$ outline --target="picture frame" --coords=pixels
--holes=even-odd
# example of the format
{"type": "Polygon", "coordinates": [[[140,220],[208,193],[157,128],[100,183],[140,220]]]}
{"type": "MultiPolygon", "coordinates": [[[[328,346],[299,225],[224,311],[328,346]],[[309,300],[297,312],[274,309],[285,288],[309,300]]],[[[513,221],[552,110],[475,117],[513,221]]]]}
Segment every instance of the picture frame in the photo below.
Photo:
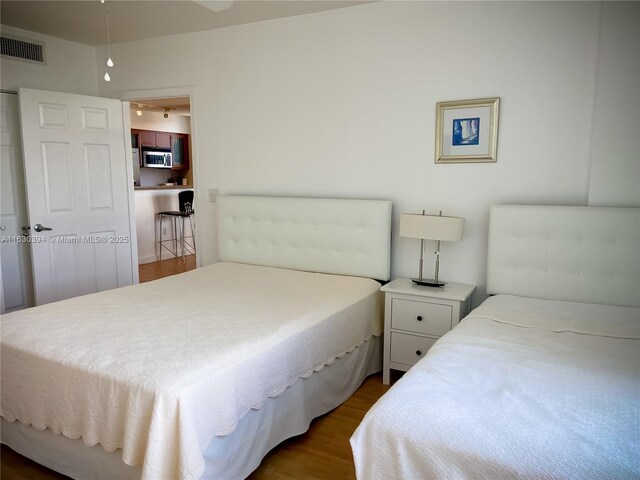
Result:
{"type": "Polygon", "coordinates": [[[497,149],[499,106],[499,97],[468,100],[440,102],[436,104],[436,144],[435,163],[488,163],[497,161],[497,149]]]}

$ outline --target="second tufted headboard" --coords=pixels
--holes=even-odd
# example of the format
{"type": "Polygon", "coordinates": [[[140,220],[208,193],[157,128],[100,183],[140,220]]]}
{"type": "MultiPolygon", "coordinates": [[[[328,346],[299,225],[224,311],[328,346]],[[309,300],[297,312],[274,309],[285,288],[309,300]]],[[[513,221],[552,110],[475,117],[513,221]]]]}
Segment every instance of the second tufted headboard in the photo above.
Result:
{"type": "Polygon", "coordinates": [[[389,280],[390,274],[391,202],[384,200],[371,200],[246,196],[218,196],[218,251],[220,260],[234,262],[294,269],[298,270],[374,278],[378,280],[389,280]]]}
{"type": "Polygon", "coordinates": [[[640,306],[640,208],[499,205],[491,208],[490,216],[487,279],[487,293],[494,294],[498,293],[540,298],[625,306],[640,306]]]}

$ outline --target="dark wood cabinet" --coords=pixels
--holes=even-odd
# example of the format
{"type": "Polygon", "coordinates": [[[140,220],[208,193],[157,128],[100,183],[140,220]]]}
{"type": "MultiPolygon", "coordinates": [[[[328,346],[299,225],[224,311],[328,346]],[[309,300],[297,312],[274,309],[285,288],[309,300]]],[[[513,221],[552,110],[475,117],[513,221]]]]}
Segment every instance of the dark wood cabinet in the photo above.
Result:
{"type": "Polygon", "coordinates": [[[188,141],[189,135],[185,134],[173,133],[170,136],[171,150],[172,154],[173,170],[184,170],[189,168],[189,146],[188,141]]]}
{"type": "Polygon", "coordinates": [[[166,149],[170,149],[171,147],[170,133],[166,132],[155,132],[155,137],[156,147],[159,148],[166,149]]]}
{"type": "Polygon", "coordinates": [[[156,148],[156,132],[152,131],[140,130],[140,146],[145,147],[156,148]]]}
{"type": "Polygon", "coordinates": [[[170,132],[158,132],[154,131],[140,130],[140,143],[142,147],[150,148],[167,149],[171,148],[170,132]]]}

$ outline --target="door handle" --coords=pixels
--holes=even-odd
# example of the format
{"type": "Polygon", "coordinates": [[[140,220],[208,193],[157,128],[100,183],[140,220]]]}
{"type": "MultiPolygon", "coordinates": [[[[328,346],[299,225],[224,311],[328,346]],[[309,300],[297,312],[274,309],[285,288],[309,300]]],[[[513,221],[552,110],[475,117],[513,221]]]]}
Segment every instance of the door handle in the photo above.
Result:
{"type": "Polygon", "coordinates": [[[40,224],[36,224],[35,226],[34,224],[34,230],[37,232],[47,231],[51,231],[52,229],[53,228],[46,227],[40,224]]]}

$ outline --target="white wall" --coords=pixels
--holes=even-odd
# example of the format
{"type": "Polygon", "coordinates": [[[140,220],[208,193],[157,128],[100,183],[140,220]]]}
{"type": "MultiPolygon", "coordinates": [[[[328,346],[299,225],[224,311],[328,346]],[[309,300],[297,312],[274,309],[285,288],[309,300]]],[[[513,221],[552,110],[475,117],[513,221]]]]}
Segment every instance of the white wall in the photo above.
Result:
{"type": "Polygon", "coordinates": [[[598,62],[591,156],[591,173],[589,187],[589,205],[626,206],[640,206],[640,54],[637,50],[640,46],[640,3],[619,4],[606,2],[602,6],[603,21],[601,29],[600,53],[598,62]]]}
{"type": "MultiPolygon", "coordinates": [[[[592,130],[612,112],[596,107],[596,78],[599,98],[610,88],[600,69],[619,67],[618,62],[608,62],[609,48],[600,49],[599,31],[614,32],[618,5],[611,3],[602,15],[600,3],[554,2],[381,2],[344,9],[217,30],[111,46],[118,68],[109,84],[100,83],[105,95],[134,90],[192,86],[194,91],[192,106],[198,223],[203,263],[216,262],[214,204],[208,203],[207,188],[220,188],[222,193],[236,193],[385,198],[394,201],[393,276],[417,274],[418,241],[396,237],[397,219],[400,212],[442,211],[467,218],[464,242],[442,245],[441,279],[481,285],[474,303],[483,299],[488,208],[495,203],[587,204],[591,184],[592,130]],[[501,102],[498,160],[496,164],[434,165],[435,105],[437,101],[500,96],[501,102]],[[163,76],[147,76],[147,72],[162,69],[163,76]]],[[[637,86],[623,85],[629,95],[637,95],[637,86]]],[[[594,144],[606,145],[608,140],[601,135],[594,144]]],[[[601,191],[617,188],[603,181],[601,191]]],[[[635,54],[627,49],[617,54],[623,57],[635,54]]],[[[612,78],[628,70],[607,72],[612,78]]]]}
{"type": "Polygon", "coordinates": [[[96,57],[96,48],[3,25],[1,25],[2,34],[25,41],[44,43],[45,47],[45,65],[0,56],[0,82],[2,89],[15,91],[20,87],[89,95],[98,95],[98,81],[96,57]]]}

